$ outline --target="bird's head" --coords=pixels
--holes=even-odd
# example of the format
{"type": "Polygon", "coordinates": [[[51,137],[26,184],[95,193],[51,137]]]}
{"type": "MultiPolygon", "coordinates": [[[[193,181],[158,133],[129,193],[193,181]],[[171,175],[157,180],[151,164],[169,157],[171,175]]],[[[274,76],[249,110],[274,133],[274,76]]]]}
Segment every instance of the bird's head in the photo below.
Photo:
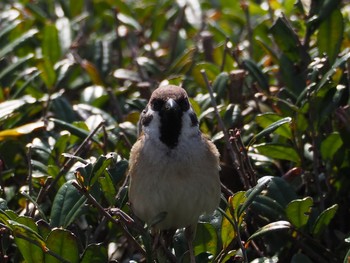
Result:
{"type": "Polygon", "coordinates": [[[143,133],[152,138],[159,139],[164,144],[170,148],[174,148],[179,144],[180,135],[198,133],[199,131],[197,118],[190,104],[186,91],[180,87],[172,85],[168,85],[157,88],[152,94],[148,104],[141,114],[140,121],[140,127],[143,133]]]}

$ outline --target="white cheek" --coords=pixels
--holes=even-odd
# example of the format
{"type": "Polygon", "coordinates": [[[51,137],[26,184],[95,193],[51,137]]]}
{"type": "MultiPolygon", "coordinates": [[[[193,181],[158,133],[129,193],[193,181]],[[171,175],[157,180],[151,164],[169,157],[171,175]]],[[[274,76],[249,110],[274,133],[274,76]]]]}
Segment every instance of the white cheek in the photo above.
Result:
{"type": "Polygon", "coordinates": [[[193,126],[192,123],[192,121],[190,117],[190,112],[192,112],[194,111],[190,108],[188,111],[183,114],[182,121],[182,130],[180,135],[180,139],[181,137],[186,138],[191,137],[197,135],[199,135],[199,129],[198,125],[193,126]]]}
{"type": "Polygon", "coordinates": [[[148,109],[147,113],[145,114],[149,115],[152,115],[153,117],[149,124],[147,126],[143,126],[142,128],[144,133],[147,139],[148,138],[155,139],[160,137],[160,128],[159,130],[160,124],[160,118],[157,112],[153,111],[152,109],[148,109]]]}

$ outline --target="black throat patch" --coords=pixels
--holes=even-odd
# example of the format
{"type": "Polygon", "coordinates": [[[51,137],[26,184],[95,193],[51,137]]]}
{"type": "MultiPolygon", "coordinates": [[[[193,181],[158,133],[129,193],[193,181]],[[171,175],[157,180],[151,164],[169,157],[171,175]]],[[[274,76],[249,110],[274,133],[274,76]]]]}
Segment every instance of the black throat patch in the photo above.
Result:
{"type": "Polygon", "coordinates": [[[180,110],[176,110],[178,111],[161,111],[159,112],[160,116],[160,140],[170,148],[174,148],[177,146],[182,126],[182,116],[183,112],[180,110]]]}

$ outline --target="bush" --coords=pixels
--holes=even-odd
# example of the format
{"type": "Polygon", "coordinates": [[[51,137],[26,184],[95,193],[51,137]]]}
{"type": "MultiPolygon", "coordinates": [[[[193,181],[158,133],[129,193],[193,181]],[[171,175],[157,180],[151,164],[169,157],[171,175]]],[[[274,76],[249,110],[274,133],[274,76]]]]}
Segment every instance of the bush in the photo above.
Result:
{"type": "MultiPolygon", "coordinates": [[[[0,262],[127,262],[131,260],[141,262],[154,260],[151,237],[146,228],[132,219],[127,200],[127,172],[129,151],[137,136],[137,120],[152,91],[161,83],[181,85],[188,91],[194,109],[199,117],[201,130],[210,136],[220,150],[222,158],[222,180],[224,187],[221,207],[211,216],[202,218],[198,224],[194,248],[198,262],[348,262],[350,255],[349,244],[350,166],[349,49],[350,45],[349,30],[350,7],[348,1],[333,0],[265,1],[252,0],[230,1],[169,1],[126,1],[70,0],[50,1],[3,0],[0,4],[0,127],[0,227],[0,262]]],[[[176,258],[187,263],[183,233],[179,231],[172,242],[176,258]]]]}

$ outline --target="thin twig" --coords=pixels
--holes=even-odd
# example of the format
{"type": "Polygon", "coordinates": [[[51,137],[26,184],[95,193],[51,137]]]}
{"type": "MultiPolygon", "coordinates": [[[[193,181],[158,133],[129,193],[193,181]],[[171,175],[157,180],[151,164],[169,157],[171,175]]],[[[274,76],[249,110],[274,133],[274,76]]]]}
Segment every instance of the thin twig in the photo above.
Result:
{"type": "MultiPolygon", "coordinates": [[[[37,203],[40,203],[43,198],[47,195],[51,188],[55,186],[60,179],[69,169],[73,163],[74,159],[72,158],[68,158],[61,169],[57,175],[49,185],[42,192],[41,190],[39,196],[38,194],[37,203]]],[[[84,140],[79,146],[73,154],[72,156],[76,156],[79,155],[83,148],[90,140],[95,134],[105,123],[106,122],[102,121],[96,127],[84,140]]]]}
{"type": "Polygon", "coordinates": [[[253,55],[253,30],[251,24],[250,14],[249,9],[249,5],[247,1],[245,0],[241,0],[240,3],[242,9],[245,15],[247,28],[249,44],[248,49],[249,55],[252,59],[253,55]]]}
{"type": "MultiPolygon", "coordinates": [[[[33,193],[32,176],[32,147],[33,146],[29,145],[27,153],[28,172],[28,179],[27,177],[28,185],[28,193],[31,197],[33,193]]],[[[28,215],[30,213],[29,208],[29,201],[27,198],[26,203],[26,213],[24,214],[28,215]]]]}
{"type": "Polygon", "coordinates": [[[205,70],[201,70],[202,75],[209,92],[211,100],[212,105],[219,124],[220,128],[224,135],[225,144],[230,156],[232,160],[233,165],[240,175],[240,178],[243,184],[245,189],[249,189],[250,187],[246,180],[244,175],[241,171],[240,167],[237,163],[237,157],[235,152],[230,141],[230,138],[222,119],[219,113],[217,106],[212,88],[208,80],[205,70]]]}
{"type": "Polygon", "coordinates": [[[229,40],[228,36],[227,38],[226,36],[224,47],[223,57],[222,62],[220,67],[220,71],[221,73],[224,69],[226,62],[226,57],[230,50],[228,46],[229,40]]]}
{"type": "Polygon", "coordinates": [[[81,186],[75,181],[73,181],[72,184],[77,190],[81,193],[97,208],[100,213],[112,223],[121,228],[125,236],[131,244],[133,244],[138,251],[144,256],[146,256],[146,252],[144,250],[140,245],[129,232],[126,227],[125,224],[132,224],[134,221],[131,217],[124,212],[122,210],[118,209],[118,215],[122,221],[122,222],[112,217],[96,200],[87,190],[86,188],[81,186]]]}

